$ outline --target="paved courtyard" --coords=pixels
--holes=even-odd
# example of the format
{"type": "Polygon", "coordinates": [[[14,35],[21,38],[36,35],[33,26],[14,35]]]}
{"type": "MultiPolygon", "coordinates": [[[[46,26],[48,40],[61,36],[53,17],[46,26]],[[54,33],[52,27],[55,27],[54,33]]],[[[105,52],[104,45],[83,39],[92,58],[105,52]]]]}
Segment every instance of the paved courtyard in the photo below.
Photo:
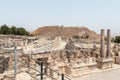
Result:
{"type": "Polygon", "coordinates": [[[74,80],[120,80],[120,69],[114,69],[116,70],[104,71],[106,72],[95,73],[88,75],[77,78],[71,79],[74,80]]]}

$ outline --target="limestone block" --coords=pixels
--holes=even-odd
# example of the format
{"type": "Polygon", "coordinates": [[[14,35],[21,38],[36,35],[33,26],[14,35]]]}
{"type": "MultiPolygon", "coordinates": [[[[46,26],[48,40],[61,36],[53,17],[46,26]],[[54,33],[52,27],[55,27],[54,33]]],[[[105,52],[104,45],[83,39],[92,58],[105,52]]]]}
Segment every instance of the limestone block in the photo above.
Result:
{"type": "Polygon", "coordinates": [[[116,64],[120,64],[120,56],[115,56],[115,62],[116,64]]]}
{"type": "Polygon", "coordinates": [[[67,66],[65,66],[65,73],[67,74],[71,74],[71,67],[67,66]]]}
{"type": "Polygon", "coordinates": [[[113,59],[111,58],[107,59],[98,59],[97,62],[97,67],[101,69],[107,69],[112,68],[113,63],[113,59]]]}
{"type": "Polygon", "coordinates": [[[16,80],[32,80],[31,76],[27,73],[24,72],[16,75],[16,80]]]}

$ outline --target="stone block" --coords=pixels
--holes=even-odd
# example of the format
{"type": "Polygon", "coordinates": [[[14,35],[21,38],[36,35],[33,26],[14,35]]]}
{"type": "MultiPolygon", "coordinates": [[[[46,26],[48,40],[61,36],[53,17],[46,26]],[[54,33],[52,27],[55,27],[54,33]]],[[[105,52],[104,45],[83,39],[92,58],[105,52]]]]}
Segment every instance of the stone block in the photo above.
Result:
{"type": "Polygon", "coordinates": [[[70,67],[69,66],[65,66],[65,73],[67,74],[71,74],[71,72],[72,72],[70,67]]]}
{"type": "Polygon", "coordinates": [[[96,69],[97,65],[96,63],[92,63],[90,64],[77,65],[71,66],[66,66],[65,70],[66,74],[73,76],[71,77],[76,77],[81,76],[85,74],[89,74],[91,72],[95,69],[96,69]]]}
{"type": "Polygon", "coordinates": [[[97,62],[97,67],[101,69],[108,69],[113,67],[113,59],[111,58],[107,59],[98,59],[97,62]]]}
{"type": "Polygon", "coordinates": [[[115,62],[116,64],[120,64],[120,56],[115,56],[115,62]]]}

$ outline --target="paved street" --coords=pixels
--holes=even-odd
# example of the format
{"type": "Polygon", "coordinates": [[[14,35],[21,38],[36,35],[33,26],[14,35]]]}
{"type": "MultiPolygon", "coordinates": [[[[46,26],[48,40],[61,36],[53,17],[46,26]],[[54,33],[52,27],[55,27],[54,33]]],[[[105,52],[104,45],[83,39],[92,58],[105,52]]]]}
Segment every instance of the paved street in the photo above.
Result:
{"type": "Polygon", "coordinates": [[[114,69],[116,70],[112,70],[104,72],[96,73],[84,76],[83,76],[79,78],[75,78],[71,80],[120,80],[120,69],[114,69]]]}

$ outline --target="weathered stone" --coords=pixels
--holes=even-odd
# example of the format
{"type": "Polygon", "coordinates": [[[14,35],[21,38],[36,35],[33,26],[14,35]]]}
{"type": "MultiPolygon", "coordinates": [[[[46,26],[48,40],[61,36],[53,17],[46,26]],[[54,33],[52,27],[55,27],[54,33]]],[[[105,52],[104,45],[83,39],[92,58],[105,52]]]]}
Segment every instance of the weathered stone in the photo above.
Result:
{"type": "Polygon", "coordinates": [[[101,69],[108,69],[113,67],[113,59],[111,58],[107,59],[98,59],[97,62],[97,67],[101,69]]]}
{"type": "Polygon", "coordinates": [[[105,34],[104,29],[101,29],[101,57],[104,58],[106,57],[105,52],[105,45],[104,38],[105,40],[104,36],[104,32],[105,34]]]}
{"type": "Polygon", "coordinates": [[[27,73],[24,72],[16,75],[16,80],[31,80],[32,79],[30,75],[27,73]]]}
{"type": "Polygon", "coordinates": [[[111,39],[110,34],[111,36],[111,30],[109,28],[107,31],[107,58],[110,58],[111,56],[111,39]]]}

